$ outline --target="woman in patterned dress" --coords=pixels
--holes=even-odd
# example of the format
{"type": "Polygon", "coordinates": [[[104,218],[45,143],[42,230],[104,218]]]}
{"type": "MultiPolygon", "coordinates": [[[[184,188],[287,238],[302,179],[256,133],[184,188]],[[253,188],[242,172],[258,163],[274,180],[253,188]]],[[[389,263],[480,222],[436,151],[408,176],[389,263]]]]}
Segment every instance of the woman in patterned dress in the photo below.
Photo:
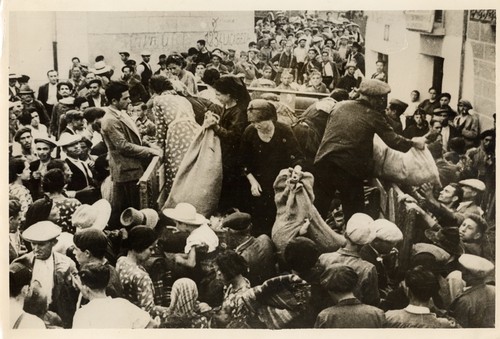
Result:
{"type": "Polygon", "coordinates": [[[189,146],[201,128],[196,122],[192,105],[187,99],[177,94],[174,90],[171,82],[166,78],[162,76],[153,76],[150,81],[151,88],[156,95],[152,98],[152,110],[155,116],[157,129],[156,138],[159,145],[164,151],[164,159],[166,175],[166,188],[168,192],[172,186],[172,184],[181,162],[189,146]]]}
{"type": "Polygon", "coordinates": [[[143,266],[151,256],[152,252],[157,240],[156,234],[154,230],[146,226],[134,226],[128,234],[128,239],[129,249],[127,255],[121,257],[117,260],[116,269],[123,287],[123,297],[149,313],[152,318],[159,317],[162,324],[169,313],[168,308],[155,304],[153,281],[143,266]]]}
{"type": "Polygon", "coordinates": [[[29,167],[29,163],[23,158],[14,158],[9,161],[9,195],[15,198],[19,201],[21,205],[21,209],[20,213],[21,221],[24,221],[26,212],[31,204],[33,203],[32,197],[29,190],[23,185],[23,180],[29,180],[31,173],[29,167]]]}
{"type": "MultiPolygon", "coordinates": [[[[72,217],[77,208],[81,205],[80,201],[74,198],[68,198],[63,193],[66,179],[64,173],[58,167],[47,171],[42,180],[42,187],[49,200],[52,201],[52,207],[48,219],[61,227],[63,232],[74,234],[76,230],[72,223],[72,217]]],[[[39,200],[46,199],[43,198],[39,200]]]]}

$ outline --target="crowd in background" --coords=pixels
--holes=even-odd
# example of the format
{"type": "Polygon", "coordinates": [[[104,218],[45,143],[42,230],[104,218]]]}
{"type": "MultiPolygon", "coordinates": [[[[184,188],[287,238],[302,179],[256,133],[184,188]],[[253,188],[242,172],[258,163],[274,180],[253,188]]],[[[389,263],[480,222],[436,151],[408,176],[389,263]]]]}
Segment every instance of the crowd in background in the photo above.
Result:
{"type": "MultiPolygon", "coordinates": [[[[151,65],[151,53],[143,50],[137,62],[128,51],[119,51],[123,65],[110,66],[101,54],[90,67],[74,56],[66,81],[57,70],[47,70],[47,82],[34,93],[27,75],[9,74],[9,239],[10,327],[16,328],[263,328],[494,327],[495,291],[495,129],[482,131],[470,100],[459,98],[456,110],[449,106],[451,95],[431,87],[424,101],[417,90],[410,91],[410,104],[403,98],[391,98],[383,59],[377,61],[375,74],[365,74],[364,39],[359,23],[330,11],[324,19],[305,12],[293,17],[278,10],[255,22],[256,41],[249,42],[247,50],[239,51],[223,46],[209,50],[203,38],[188,50],[159,55],[158,67],[151,65]],[[404,153],[430,151],[437,178],[416,184],[409,181],[398,182],[409,210],[417,211],[415,234],[403,234],[402,227],[382,217],[379,209],[373,207],[374,134],[390,148],[404,153]],[[208,160],[200,164],[198,180],[213,182],[216,189],[208,192],[196,186],[190,192],[201,205],[185,200],[156,209],[141,208],[138,182],[154,157],[164,165],[166,195],[177,193],[186,169],[186,160],[201,137],[217,142],[200,150],[200,158],[218,152],[219,178],[208,160]],[[300,114],[279,101],[279,95],[259,89],[326,94],[300,114]],[[398,248],[410,235],[413,240],[409,265],[402,270],[398,248]],[[216,201],[212,213],[202,213],[201,204],[216,201]]],[[[394,169],[402,165],[395,160],[385,160],[394,169]]]]}

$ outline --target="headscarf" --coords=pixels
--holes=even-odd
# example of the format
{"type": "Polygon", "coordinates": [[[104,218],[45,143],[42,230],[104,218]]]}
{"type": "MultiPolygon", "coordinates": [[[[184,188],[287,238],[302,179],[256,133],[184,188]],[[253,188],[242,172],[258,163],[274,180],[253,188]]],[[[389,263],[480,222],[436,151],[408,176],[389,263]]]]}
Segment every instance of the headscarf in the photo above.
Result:
{"type": "Polygon", "coordinates": [[[182,278],[175,281],[172,287],[171,296],[171,302],[169,308],[170,314],[183,315],[189,315],[196,311],[198,295],[198,292],[196,284],[194,281],[188,278],[182,278]]]}

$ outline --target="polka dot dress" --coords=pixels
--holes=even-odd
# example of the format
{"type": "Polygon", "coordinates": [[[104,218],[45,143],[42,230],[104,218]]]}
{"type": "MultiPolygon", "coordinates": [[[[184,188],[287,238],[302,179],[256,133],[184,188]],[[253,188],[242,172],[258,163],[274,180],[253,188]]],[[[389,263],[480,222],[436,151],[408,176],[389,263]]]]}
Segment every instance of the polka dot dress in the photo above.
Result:
{"type": "Polygon", "coordinates": [[[152,110],[156,118],[157,128],[156,138],[160,146],[164,151],[164,156],[166,180],[166,189],[170,191],[172,184],[181,162],[188,148],[196,135],[201,128],[196,122],[194,112],[191,103],[186,99],[178,95],[163,93],[162,95],[156,96],[153,100],[153,106],[152,110]]]}

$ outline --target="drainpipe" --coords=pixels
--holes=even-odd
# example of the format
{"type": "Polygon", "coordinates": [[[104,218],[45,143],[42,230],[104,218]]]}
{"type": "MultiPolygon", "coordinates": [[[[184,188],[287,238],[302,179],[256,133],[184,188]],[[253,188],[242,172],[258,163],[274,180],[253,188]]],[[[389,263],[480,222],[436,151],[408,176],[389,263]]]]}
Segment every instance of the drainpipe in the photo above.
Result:
{"type": "Polygon", "coordinates": [[[469,12],[468,10],[464,10],[463,19],[462,41],[461,47],[460,68],[460,77],[459,84],[458,99],[462,98],[463,90],[464,69],[465,67],[465,49],[467,37],[468,21],[468,16],[469,12]]]}
{"type": "Polygon", "coordinates": [[[54,31],[52,44],[53,58],[53,63],[54,67],[53,69],[59,72],[58,67],[58,62],[57,35],[57,12],[54,12],[54,17],[53,15],[54,21],[54,31]]]}

